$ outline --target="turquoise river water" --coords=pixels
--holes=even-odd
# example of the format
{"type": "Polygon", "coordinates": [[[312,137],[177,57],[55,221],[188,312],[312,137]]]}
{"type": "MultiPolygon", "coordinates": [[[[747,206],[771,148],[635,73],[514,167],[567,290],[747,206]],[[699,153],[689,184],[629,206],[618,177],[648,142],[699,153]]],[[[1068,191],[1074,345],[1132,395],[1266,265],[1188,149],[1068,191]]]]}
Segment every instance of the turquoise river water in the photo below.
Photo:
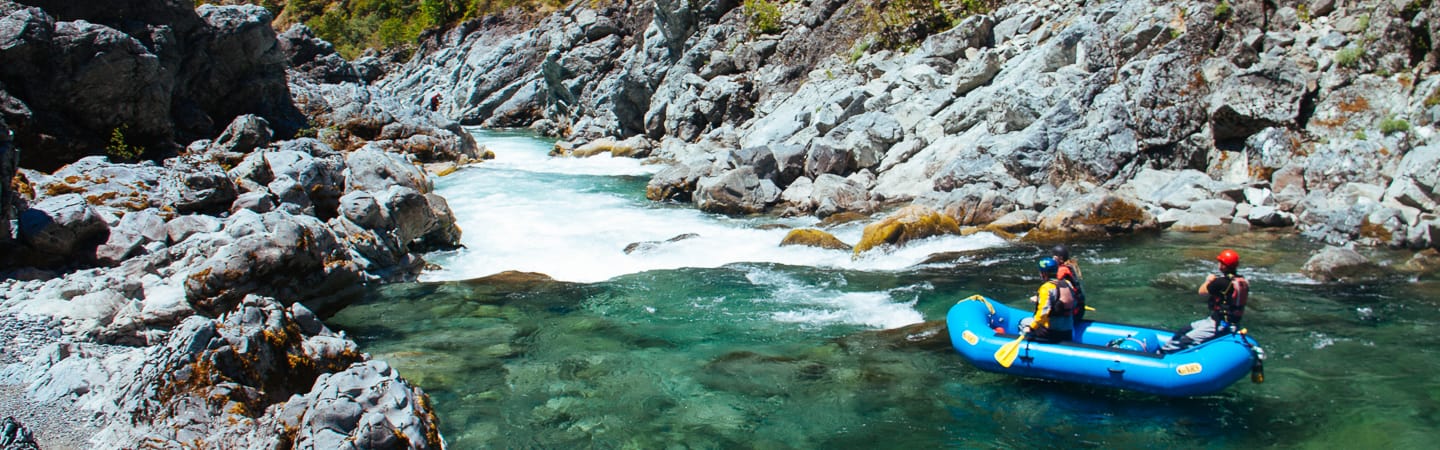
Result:
{"type": "MultiPolygon", "coordinates": [[[[1174,399],[1068,384],[1019,379],[975,370],[951,349],[887,345],[874,331],[940,319],[955,302],[976,293],[1019,306],[1038,284],[1031,268],[1043,249],[986,234],[926,240],[899,250],[852,259],[849,252],[778,246],[788,227],[813,226],[813,219],[733,218],[701,213],[688,206],[646,201],[644,185],[656,168],[626,158],[557,159],[546,156],[551,142],[516,133],[473,131],[498,158],[439,179],[437,185],[460,219],[466,249],[427,256],[443,268],[426,274],[424,282],[383,287],[328,321],[360,343],[362,350],[390,363],[431,395],[451,448],[1256,448],[1431,448],[1440,437],[1440,297],[1436,277],[1401,272],[1354,284],[1318,283],[1298,274],[1304,261],[1322,246],[1292,235],[1260,232],[1217,235],[1168,233],[1073,245],[1084,272],[1092,319],[1176,328],[1204,314],[1195,290],[1222,247],[1238,249],[1254,290],[1244,324],[1267,350],[1266,383],[1243,381],[1216,395],[1174,399]],[[547,274],[555,280],[476,278],[511,270],[547,274]]],[[[1411,254],[1372,250],[1373,259],[1401,267],[1411,254]]],[[[858,240],[863,222],[828,230],[848,243],[858,240]]]]}

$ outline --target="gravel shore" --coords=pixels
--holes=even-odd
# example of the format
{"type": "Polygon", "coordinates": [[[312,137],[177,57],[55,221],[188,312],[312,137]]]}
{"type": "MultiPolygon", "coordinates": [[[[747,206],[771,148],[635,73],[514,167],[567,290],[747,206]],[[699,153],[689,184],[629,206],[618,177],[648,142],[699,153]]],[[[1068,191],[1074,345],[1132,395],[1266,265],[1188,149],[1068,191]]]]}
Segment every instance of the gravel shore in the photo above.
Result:
{"type": "MultiPolygon", "coordinates": [[[[99,431],[99,427],[89,421],[90,414],[73,406],[70,399],[62,399],[46,403],[37,403],[25,394],[25,386],[17,384],[4,384],[10,382],[0,377],[0,418],[12,416],[32,433],[35,441],[43,449],[84,449],[92,447],[86,442],[99,431]]],[[[62,340],[61,333],[46,320],[26,319],[7,313],[0,313],[0,368],[14,364],[19,364],[45,346],[62,340]]]]}

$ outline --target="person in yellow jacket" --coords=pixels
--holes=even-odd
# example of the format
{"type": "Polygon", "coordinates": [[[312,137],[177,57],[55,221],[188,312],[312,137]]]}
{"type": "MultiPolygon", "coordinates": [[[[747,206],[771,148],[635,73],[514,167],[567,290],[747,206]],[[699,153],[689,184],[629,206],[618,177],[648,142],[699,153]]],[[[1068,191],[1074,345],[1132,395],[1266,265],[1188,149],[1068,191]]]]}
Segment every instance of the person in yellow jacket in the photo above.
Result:
{"type": "Polygon", "coordinates": [[[1054,342],[1073,339],[1073,311],[1076,306],[1076,299],[1074,287],[1068,280],[1057,278],[1058,264],[1053,258],[1043,258],[1038,265],[1040,273],[1045,282],[1041,285],[1032,301],[1036,302],[1036,310],[1034,316],[1021,321],[1021,329],[1031,340],[1054,342]]]}

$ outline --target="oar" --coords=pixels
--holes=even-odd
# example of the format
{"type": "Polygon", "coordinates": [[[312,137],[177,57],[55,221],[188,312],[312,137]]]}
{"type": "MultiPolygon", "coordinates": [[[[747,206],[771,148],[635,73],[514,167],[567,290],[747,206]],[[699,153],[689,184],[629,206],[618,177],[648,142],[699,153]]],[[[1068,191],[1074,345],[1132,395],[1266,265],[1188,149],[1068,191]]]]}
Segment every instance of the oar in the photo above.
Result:
{"type": "Polygon", "coordinates": [[[1027,334],[1022,334],[1019,338],[1003,346],[994,354],[994,358],[1002,367],[1006,368],[1010,367],[1018,355],[1020,343],[1026,338],[1027,334]]]}

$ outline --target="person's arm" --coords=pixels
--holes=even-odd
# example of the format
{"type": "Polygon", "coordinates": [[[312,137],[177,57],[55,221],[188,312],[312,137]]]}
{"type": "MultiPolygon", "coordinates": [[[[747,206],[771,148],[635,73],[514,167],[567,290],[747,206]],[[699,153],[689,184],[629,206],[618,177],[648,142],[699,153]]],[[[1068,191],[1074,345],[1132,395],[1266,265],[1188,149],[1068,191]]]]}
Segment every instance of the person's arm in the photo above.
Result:
{"type": "Polygon", "coordinates": [[[1208,284],[1212,281],[1218,277],[1214,274],[1209,274],[1203,283],[1202,282],[1197,292],[1201,295],[1208,295],[1208,284]]]}

